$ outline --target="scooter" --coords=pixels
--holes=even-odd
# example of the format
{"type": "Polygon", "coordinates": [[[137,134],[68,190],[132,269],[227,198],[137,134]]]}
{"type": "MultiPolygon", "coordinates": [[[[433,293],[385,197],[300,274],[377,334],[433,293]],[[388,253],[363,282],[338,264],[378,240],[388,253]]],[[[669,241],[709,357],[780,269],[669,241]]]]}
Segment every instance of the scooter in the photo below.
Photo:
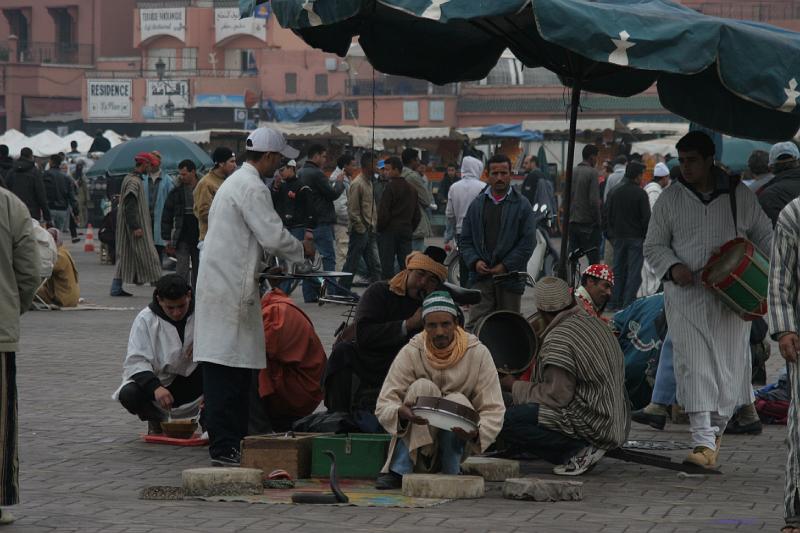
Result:
{"type": "Polygon", "coordinates": [[[548,276],[553,276],[559,260],[559,253],[550,240],[549,233],[554,223],[555,215],[550,213],[547,205],[538,203],[533,206],[534,215],[537,219],[536,228],[536,244],[532,255],[527,264],[527,272],[533,280],[537,281],[543,277],[548,276]]]}

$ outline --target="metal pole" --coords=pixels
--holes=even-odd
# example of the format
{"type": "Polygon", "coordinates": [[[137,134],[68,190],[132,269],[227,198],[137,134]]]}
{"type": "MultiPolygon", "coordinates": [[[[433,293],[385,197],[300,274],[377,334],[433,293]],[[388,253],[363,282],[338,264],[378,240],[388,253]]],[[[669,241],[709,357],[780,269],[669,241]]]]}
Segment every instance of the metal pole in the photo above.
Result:
{"type": "Polygon", "coordinates": [[[572,90],[569,133],[569,140],[565,172],[564,205],[564,221],[562,234],[561,249],[557,275],[568,283],[573,282],[569,278],[568,265],[570,212],[572,200],[571,198],[572,182],[576,136],[576,128],[578,109],[580,101],[581,86],[580,79],[576,78],[573,85],[572,90]]]}

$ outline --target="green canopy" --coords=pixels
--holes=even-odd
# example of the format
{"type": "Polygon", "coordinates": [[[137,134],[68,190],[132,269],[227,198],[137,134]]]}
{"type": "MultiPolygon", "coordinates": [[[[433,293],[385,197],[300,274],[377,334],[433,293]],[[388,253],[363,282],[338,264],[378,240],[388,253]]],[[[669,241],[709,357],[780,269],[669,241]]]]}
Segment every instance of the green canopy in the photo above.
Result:
{"type": "Polygon", "coordinates": [[[179,163],[187,158],[196,164],[199,174],[205,169],[211,168],[213,164],[210,156],[197,145],[189,140],[174,135],[155,135],[130,140],[118,145],[107,152],[97,161],[87,173],[88,177],[107,175],[124,175],[133,170],[135,155],[141,152],[147,152],[158,151],[162,157],[162,172],[172,174],[177,172],[179,163]]]}
{"type": "MultiPolygon", "coordinates": [[[[800,71],[800,35],[764,24],[706,16],[670,0],[493,0],[272,0],[272,8],[281,25],[292,29],[313,47],[345,56],[355,35],[372,64],[380,71],[442,83],[485,78],[507,47],[528,67],[543,66],[560,75],[565,83],[592,92],[621,96],[635,95],[657,82],[660,100],[666,109],[709,128],[729,135],[773,141],[791,138],[800,126],[800,110],[797,105],[797,75],[800,71]]],[[[249,16],[260,0],[240,0],[242,16],[249,16]]]]}

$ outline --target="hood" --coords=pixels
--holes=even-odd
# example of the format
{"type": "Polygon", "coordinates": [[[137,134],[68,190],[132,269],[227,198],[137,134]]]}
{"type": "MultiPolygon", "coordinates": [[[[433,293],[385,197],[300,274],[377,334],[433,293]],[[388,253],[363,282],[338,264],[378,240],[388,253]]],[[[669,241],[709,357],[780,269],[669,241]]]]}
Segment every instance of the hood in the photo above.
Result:
{"type": "Polygon", "coordinates": [[[484,165],[481,161],[474,157],[470,156],[467,156],[463,158],[461,166],[461,179],[475,179],[479,180],[483,173],[484,165]]]}
{"type": "MultiPolygon", "coordinates": [[[[413,337],[409,341],[409,345],[410,345],[424,352],[425,346],[422,333],[419,333],[413,337]]],[[[478,345],[481,341],[474,334],[467,332],[468,336],[468,349],[478,345]]]]}
{"type": "Polygon", "coordinates": [[[14,164],[12,169],[16,172],[27,172],[34,168],[34,162],[29,160],[23,159],[18,159],[14,164]]]}
{"type": "Polygon", "coordinates": [[[181,321],[175,321],[168,316],[163,310],[159,304],[155,296],[148,305],[148,306],[152,312],[162,319],[166,321],[177,328],[183,328],[185,325],[187,320],[194,313],[194,298],[192,298],[189,309],[184,317],[181,321]]]}

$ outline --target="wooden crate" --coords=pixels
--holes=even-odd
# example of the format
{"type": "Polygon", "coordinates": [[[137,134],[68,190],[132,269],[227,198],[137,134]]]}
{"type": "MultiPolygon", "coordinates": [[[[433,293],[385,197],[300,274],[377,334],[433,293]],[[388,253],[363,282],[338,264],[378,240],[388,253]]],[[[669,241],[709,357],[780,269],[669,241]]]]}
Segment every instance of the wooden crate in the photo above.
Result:
{"type": "Polygon", "coordinates": [[[282,469],[288,472],[293,479],[304,479],[310,477],[312,458],[312,442],[315,437],[328,434],[322,433],[290,433],[284,434],[249,436],[244,438],[242,444],[241,467],[262,469],[265,477],[274,470],[282,469]]]}

